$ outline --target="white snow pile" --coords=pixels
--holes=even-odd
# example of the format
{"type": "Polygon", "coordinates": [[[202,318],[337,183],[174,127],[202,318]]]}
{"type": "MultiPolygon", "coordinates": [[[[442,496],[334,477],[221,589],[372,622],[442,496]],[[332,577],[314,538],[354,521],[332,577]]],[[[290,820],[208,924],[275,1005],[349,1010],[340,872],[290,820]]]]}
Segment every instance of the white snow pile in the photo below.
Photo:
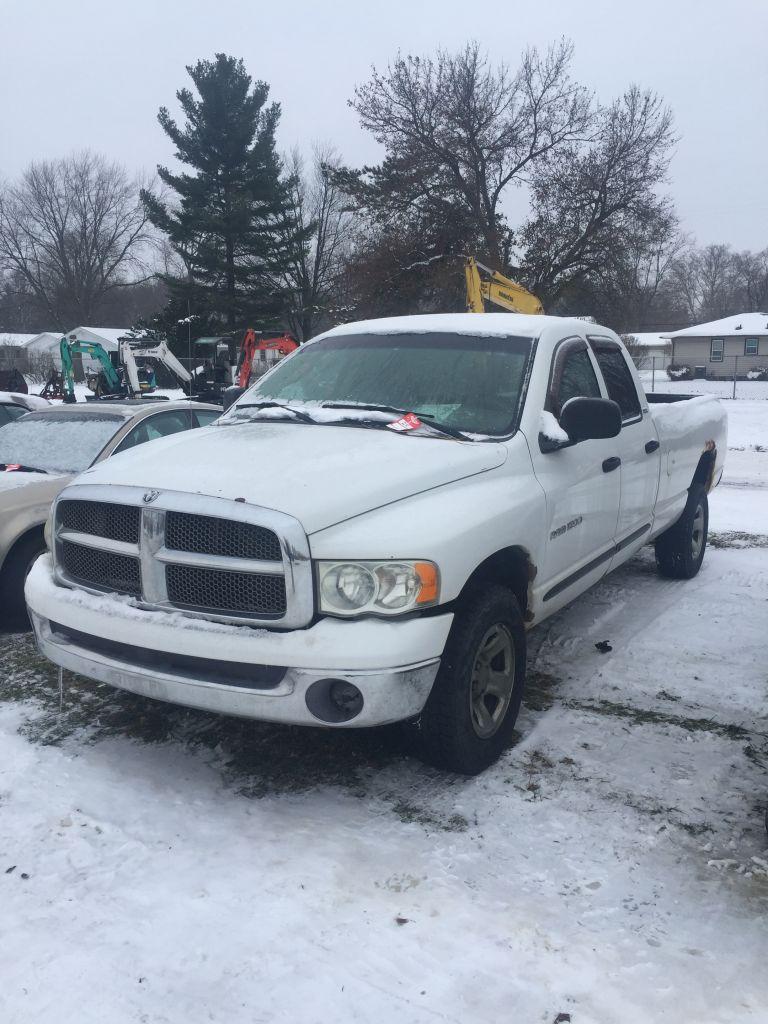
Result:
{"type": "Polygon", "coordinates": [[[550,411],[542,410],[539,421],[539,431],[542,436],[548,440],[555,442],[569,443],[570,439],[566,431],[562,428],[554,415],[550,411]]]}

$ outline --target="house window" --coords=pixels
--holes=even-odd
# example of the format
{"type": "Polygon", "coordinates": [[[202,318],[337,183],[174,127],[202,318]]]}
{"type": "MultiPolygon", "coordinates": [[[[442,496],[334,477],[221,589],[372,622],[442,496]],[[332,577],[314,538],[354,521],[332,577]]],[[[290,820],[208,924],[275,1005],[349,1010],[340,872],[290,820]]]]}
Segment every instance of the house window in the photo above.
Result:
{"type": "Polygon", "coordinates": [[[758,338],[747,338],[744,343],[745,347],[744,350],[744,354],[748,356],[756,356],[758,353],[758,338]]]}
{"type": "Polygon", "coordinates": [[[710,362],[723,362],[724,354],[724,340],[720,338],[712,338],[711,343],[710,362]]]}

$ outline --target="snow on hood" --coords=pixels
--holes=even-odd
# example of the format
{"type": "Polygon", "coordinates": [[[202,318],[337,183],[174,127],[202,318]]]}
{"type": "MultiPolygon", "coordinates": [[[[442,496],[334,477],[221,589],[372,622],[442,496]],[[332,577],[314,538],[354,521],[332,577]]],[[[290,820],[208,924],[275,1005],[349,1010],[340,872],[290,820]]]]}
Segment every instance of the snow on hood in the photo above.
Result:
{"type": "Polygon", "coordinates": [[[175,434],[105,460],[79,477],[86,484],[122,484],[164,490],[185,491],[232,499],[239,498],[295,516],[309,534],[394,501],[497,467],[507,458],[504,445],[493,443],[462,443],[454,440],[402,434],[381,430],[258,420],[250,423],[211,427],[175,434]]]}

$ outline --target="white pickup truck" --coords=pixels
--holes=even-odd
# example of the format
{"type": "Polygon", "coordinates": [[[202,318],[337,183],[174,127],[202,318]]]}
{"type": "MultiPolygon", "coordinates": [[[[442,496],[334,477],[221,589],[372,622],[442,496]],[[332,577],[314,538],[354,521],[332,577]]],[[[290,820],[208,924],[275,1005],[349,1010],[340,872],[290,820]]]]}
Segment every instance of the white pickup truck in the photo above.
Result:
{"type": "Polygon", "coordinates": [[[488,766],[509,742],[524,688],[527,632],[653,541],[661,574],[685,580],[699,572],[707,541],[707,493],[721,477],[726,444],[726,414],[712,397],[645,396],[622,342],[612,331],[576,319],[502,314],[409,316],[342,325],[304,345],[258,381],[211,427],[164,439],[91,468],[59,494],[48,527],[50,554],[42,556],[27,578],[26,595],[40,650],[60,666],[134,692],[193,707],[281,722],[351,728],[411,719],[430,760],[472,774],[488,766]]]}

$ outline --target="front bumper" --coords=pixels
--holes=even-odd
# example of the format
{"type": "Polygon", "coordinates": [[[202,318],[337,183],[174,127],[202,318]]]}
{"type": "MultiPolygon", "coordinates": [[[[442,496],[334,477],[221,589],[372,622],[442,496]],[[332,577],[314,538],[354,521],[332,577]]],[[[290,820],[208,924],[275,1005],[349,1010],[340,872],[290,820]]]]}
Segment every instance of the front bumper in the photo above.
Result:
{"type": "Polygon", "coordinates": [[[361,727],[385,724],[415,716],[422,710],[434,681],[453,618],[451,614],[392,621],[365,619],[354,622],[323,618],[310,629],[281,632],[209,622],[180,614],[141,610],[128,599],[106,595],[96,596],[54,583],[49,556],[41,556],[27,578],[26,597],[39,648],[52,662],[75,672],[137,694],[210,711],[291,724],[361,727]],[[286,670],[278,684],[267,689],[212,681],[178,668],[150,669],[119,654],[126,645],[152,652],[164,652],[187,662],[194,658],[216,663],[226,677],[226,665],[283,666],[286,670]],[[349,722],[333,723],[318,718],[307,706],[306,693],[313,683],[327,678],[352,682],[364,696],[362,710],[349,722]],[[104,653],[111,642],[118,653],[104,653]],[[87,637],[99,638],[91,648],[87,637]]]}

